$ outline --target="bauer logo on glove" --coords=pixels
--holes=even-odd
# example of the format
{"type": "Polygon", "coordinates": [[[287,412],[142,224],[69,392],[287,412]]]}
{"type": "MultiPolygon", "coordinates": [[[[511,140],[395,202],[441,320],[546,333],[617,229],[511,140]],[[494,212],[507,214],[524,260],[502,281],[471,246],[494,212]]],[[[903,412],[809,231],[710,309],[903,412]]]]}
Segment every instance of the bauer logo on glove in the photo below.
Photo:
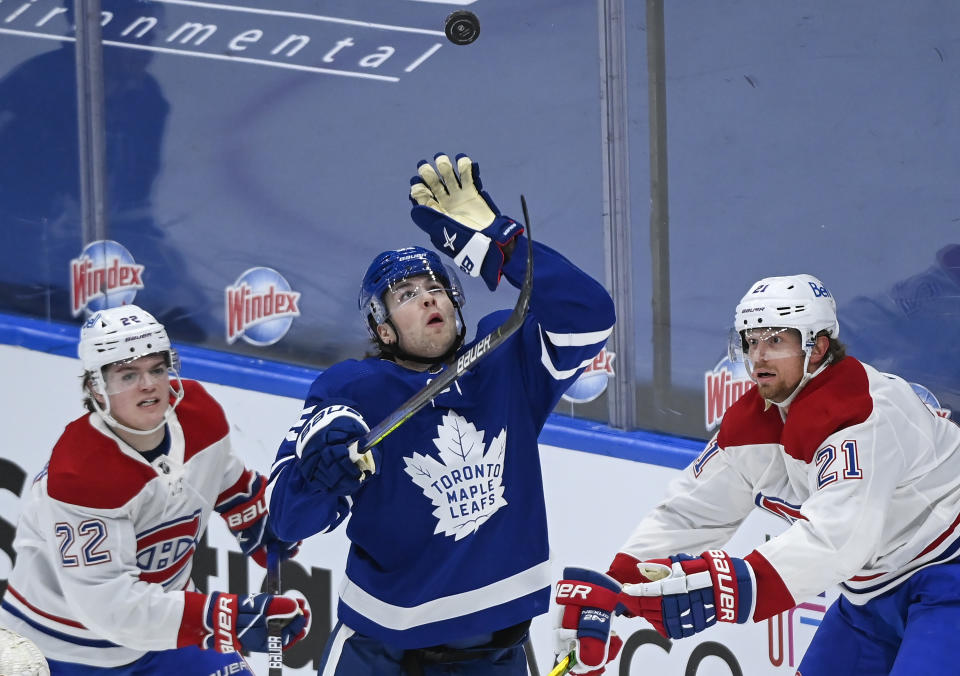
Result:
{"type": "Polygon", "coordinates": [[[487,193],[482,190],[478,165],[465,155],[457,155],[455,169],[448,155],[438,154],[434,158],[435,167],[423,160],[418,165],[418,176],[411,179],[410,198],[414,205],[411,214],[416,224],[429,235],[434,246],[440,251],[453,258],[458,267],[472,277],[481,277],[492,291],[497,288],[510,246],[523,231],[523,227],[512,219],[502,215],[487,193]]]}

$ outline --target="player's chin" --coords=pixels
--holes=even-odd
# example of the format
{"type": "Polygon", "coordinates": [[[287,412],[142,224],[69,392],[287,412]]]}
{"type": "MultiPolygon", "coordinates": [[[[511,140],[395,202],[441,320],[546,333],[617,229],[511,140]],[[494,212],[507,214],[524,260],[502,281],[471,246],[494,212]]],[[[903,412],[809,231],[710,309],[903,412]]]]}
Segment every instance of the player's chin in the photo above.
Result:
{"type": "Polygon", "coordinates": [[[438,339],[430,341],[429,346],[424,349],[424,354],[420,355],[425,358],[432,359],[440,358],[450,350],[455,341],[455,336],[453,337],[438,337],[438,339]]]}
{"type": "Polygon", "coordinates": [[[757,389],[760,395],[766,400],[777,403],[783,401],[786,397],[788,393],[783,386],[778,383],[765,383],[763,384],[758,384],[757,389]]]}
{"type": "Polygon", "coordinates": [[[168,406],[159,405],[146,410],[140,410],[136,411],[133,417],[135,418],[134,427],[143,430],[148,430],[157,426],[164,418],[168,406]]]}

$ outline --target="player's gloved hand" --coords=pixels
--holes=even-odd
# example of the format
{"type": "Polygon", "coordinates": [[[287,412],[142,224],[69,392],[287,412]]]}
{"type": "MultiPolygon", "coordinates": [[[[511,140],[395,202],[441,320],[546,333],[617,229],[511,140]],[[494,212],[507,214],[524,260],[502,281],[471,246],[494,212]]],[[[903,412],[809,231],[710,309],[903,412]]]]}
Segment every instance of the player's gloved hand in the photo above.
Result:
{"type": "Polygon", "coordinates": [[[555,627],[556,654],[560,659],[573,651],[576,663],[568,673],[594,676],[602,674],[607,663],[616,657],[622,646],[621,638],[610,632],[611,614],[618,604],[621,585],[610,577],[592,570],[568,566],[564,571],[564,578],[557,583],[555,600],[558,605],[558,622],[555,627]]]}
{"type": "Polygon", "coordinates": [[[253,471],[245,470],[234,484],[219,495],[215,508],[236,538],[242,552],[252,558],[262,567],[266,567],[266,551],[268,546],[274,549],[282,561],[293,556],[299,551],[300,542],[293,543],[282,541],[276,537],[269,525],[265,495],[266,481],[265,477],[253,471]]]}
{"type": "Polygon", "coordinates": [[[343,404],[333,404],[320,409],[302,428],[297,438],[296,449],[298,460],[296,466],[306,481],[315,488],[332,495],[349,495],[359,490],[365,478],[378,472],[380,461],[380,449],[374,448],[362,454],[358,453],[358,439],[370,430],[362,417],[355,409],[343,404]]]}
{"type": "Polygon", "coordinates": [[[440,251],[452,257],[461,270],[473,277],[482,277],[490,290],[497,289],[504,264],[515,240],[524,231],[523,227],[512,219],[502,215],[487,193],[482,190],[478,165],[465,155],[456,155],[456,170],[448,156],[441,153],[434,156],[435,168],[425,161],[418,163],[418,176],[411,179],[410,198],[414,205],[411,215],[415,223],[429,235],[434,246],[440,251]]]}
{"type": "Polygon", "coordinates": [[[264,518],[262,522],[262,527],[258,529],[260,533],[251,533],[247,535],[245,531],[237,538],[243,553],[249,555],[259,566],[267,568],[267,554],[268,550],[276,552],[279,562],[294,557],[299,551],[302,541],[294,542],[288,542],[280,539],[274,534],[270,525],[269,518],[264,518]],[[258,539],[251,539],[256,535],[258,539]]]}
{"type": "Polygon", "coordinates": [[[718,622],[745,623],[752,617],[754,602],[754,583],[752,570],[746,561],[731,557],[723,550],[710,550],[695,558],[685,554],[644,562],[646,578],[662,577],[656,581],[624,585],[618,601],[626,613],[645,617],[661,635],[674,639],[688,637],[718,622]]]}
{"type": "MultiPolygon", "coordinates": [[[[626,553],[619,552],[615,557],[606,574],[624,585],[652,582],[668,576],[671,571],[669,567],[654,561],[648,562],[642,561],[626,553]]],[[[634,617],[629,609],[620,604],[615,613],[629,617],[634,617]]]]}
{"type": "Polygon", "coordinates": [[[206,632],[200,647],[223,653],[246,651],[251,652],[268,652],[269,623],[274,622],[282,624],[281,637],[284,651],[301,640],[309,631],[311,620],[309,604],[303,596],[259,594],[237,595],[213,591],[208,597],[204,611],[206,632]]]}

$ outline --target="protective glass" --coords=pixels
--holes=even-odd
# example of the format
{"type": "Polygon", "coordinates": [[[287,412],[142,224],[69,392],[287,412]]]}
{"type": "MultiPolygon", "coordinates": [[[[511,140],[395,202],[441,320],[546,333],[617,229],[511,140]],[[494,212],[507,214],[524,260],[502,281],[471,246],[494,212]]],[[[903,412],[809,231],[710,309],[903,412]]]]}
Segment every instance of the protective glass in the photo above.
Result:
{"type": "Polygon", "coordinates": [[[769,361],[773,360],[803,356],[804,352],[799,332],[795,329],[782,327],[769,327],[749,329],[739,332],[735,329],[731,329],[728,344],[728,353],[732,362],[740,362],[746,364],[749,372],[752,363],[761,360],[769,361]]]}
{"type": "Polygon", "coordinates": [[[119,394],[137,388],[147,388],[155,386],[164,390],[169,387],[170,378],[178,378],[178,370],[168,357],[164,356],[162,361],[156,362],[142,358],[120,362],[103,367],[103,379],[105,392],[109,395],[119,394]],[[135,363],[140,359],[145,359],[140,363],[135,363]]]}

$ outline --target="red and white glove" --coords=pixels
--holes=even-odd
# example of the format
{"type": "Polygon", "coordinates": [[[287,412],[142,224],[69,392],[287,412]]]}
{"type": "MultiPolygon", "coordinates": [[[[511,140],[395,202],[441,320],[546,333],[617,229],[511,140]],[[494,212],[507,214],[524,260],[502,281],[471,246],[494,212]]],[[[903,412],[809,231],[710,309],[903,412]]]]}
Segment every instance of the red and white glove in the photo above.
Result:
{"type": "Polygon", "coordinates": [[[688,637],[718,622],[746,623],[753,615],[755,581],[752,568],[745,560],[732,557],[722,550],[710,550],[697,557],[681,554],[668,558],[641,562],[638,569],[642,576],[653,581],[624,585],[619,601],[627,614],[644,617],[661,635],[674,639],[688,637]]]}
{"type": "Polygon", "coordinates": [[[299,550],[301,542],[287,542],[276,537],[269,522],[265,494],[267,479],[260,474],[246,469],[235,484],[220,494],[215,508],[221,515],[231,532],[236,538],[242,552],[263,568],[267,567],[266,559],[268,550],[277,554],[281,561],[295,556],[299,550]]]}
{"type": "Polygon", "coordinates": [[[178,647],[193,645],[223,653],[238,652],[268,652],[269,625],[273,622],[280,623],[283,651],[302,639],[309,631],[311,623],[310,605],[302,595],[290,593],[283,595],[257,594],[239,595],[217,592],[206,595],[195,592],[185,592],[185,610],[178,637],[178,647]]]}
{"type": "Polygon", "coordinates": [[[556,654],[560,660],[572,652],[577,662],[568,672],[586,676],[597,676],[604,673],[605,665],[616,657],[622,646],[622,640],[610,630],[611,615],[618,603],[621,586],[617,581],[601,573],[584,568],[568,567],[564,569],[564,578],[557,583],[555,600],[558,605],[558,622],[555,626],[556,654]]]}

